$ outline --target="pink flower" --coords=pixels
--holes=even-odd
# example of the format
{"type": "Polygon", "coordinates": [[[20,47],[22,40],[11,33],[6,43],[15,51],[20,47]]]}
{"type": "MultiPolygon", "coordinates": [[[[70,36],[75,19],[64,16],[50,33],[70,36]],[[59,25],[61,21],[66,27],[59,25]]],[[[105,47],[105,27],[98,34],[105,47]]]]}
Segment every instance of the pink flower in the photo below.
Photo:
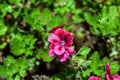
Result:
{"type": "Polygon", "coordinates": [[[87,80],[102,80],[97,76],[93,76],[89,77],[89,79],[87,80]]]}
{"type": "Polygon", "coordinates": [[[49,56],[52,56],[50,57],[54,56],[58,56],[58,57],[62,63],[63,62],[66,61],[68,57],[74,53],[76,52],[71,48],[71,47],[73,43],[73,38],[71,34],[65,30],[63,30],[63,26],[56,26],[58,27],[54,28],[50,31],[51,35],[48,39],[48,40],[50,43],[49,49],[50,48],[49,52],[49,56]]]}
{"type": "Polygon", "coordinates": [[[49,33],[53,33],[59,28],[63,28],[63,26],[56,26],[56,27],[49,31],[49,33]]]}
{"type": "Polygon", "coordinates": [[[112,75],[113,80],[120,80],[120,76],[116,74],[117,75],[112,75]]]}
{"type": "Polygon", "coordinates": [[[120,80],[120,76],[118,74],[114,75],[111,75],[110,70],[110,65],[108,64],[106,64],[106,68],[107,72],[105,75],[105,80],[120,80]]]}

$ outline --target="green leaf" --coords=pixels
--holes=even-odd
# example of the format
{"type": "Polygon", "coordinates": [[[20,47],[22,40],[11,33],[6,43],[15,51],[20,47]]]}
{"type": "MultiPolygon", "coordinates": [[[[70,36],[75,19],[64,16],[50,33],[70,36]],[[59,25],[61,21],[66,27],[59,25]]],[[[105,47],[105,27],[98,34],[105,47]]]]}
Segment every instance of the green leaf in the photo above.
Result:
{"type": "Polygon", "coordinates": [[[15,80],[20,80],[20,76],[18,74],[15,78],[15,80]]]}
{"type": "Polygon", "coordinates": [[[84,21],[83,17],[82,19],[78,14],[76,14],[72,16],[73,22],[76,23],[80,23],[84,21]]]}
{"type": "Polygon", "coordinates": [[[4,43],[0,43],[0,49],[4,49],[7,44],[6,42],[2,42],[4,43]]]}
{"type": "Polygon", "coordinates": [[[108,57],[105,57],[100,61],[101,65],[107,65],[105,64],[109,61],[108,57]]]}
{"type": "Polygon", "coordinates": [[[10,65],[15,63],[15,61],[13,57],[8,55],[5,59],[4,62],[4,66],[5,64],[8,68],[10,65]]]}
{"type": "Polygon", "coordinates": [[[15,1],[16,0],[9,0],[9,3],[13,4],[15,1]]]}
{"type": "Polygon", "coordinates": [[[97,72],[98,70],[100,60],[100,56],[99,56],[98,52],[94,52],[91,58],[92,61],[90,65],[91,68],[94,73],[99,73],[97,72]]]}
{"type": "Polygon", "coordinates": [[[30,0],[31,3],[35,3],[37,1],[34,0],[30,0]]]}
{"type": "Polygon", "coordinates": [[[101,12],[102,13],[99,13],[96,15],[97,14],[93,15],[88,13],[84,13],[84,16],[88,24],[90,24],[90,29],[92,34],[94,34],[98,36],[108,37],[112,36],[116,36],[119,35],[120,31],[119,28],[120,30],[120,25],[119,24],[120,18],[119,11],[118,11],[120,8],[115,6],[106,7],[104,6],[101,12]]]}
{"type": "Polygon", "coordinates": [[[7,77],[7,73],[6,75],[7,70],[6,66],[2,65],[0,65],[0,76],[3,76],[7,77]]]}
{"type": "Polygon", "coordinates": [[[24,54],[22,53],[26,50],[24,50],[24,46],[22,45],[25,45],[21,42],[23,42],[22,39],[17,38],[13,38],[10,43],[11,52],[15,55],[18,56],[22,54],[24,54]]]}
{"type": "Polygon", "coordinates": [[[120,68],[120,64],[119,66],[118,62],[111,62],[110,64],[111,72],[112,74],[116,74],[119,70],[120,68]]]}
{"type": "Polygon", "coordinates": [[[2,23],[4,22],[0,22],[0,36],[4,35],[7,31],[7,27],[2,23]]]}
{"type": "Polygon", "coordinates": [[[39,59],[41,59],[46,62],[51,62],[54,58],[49,56],[48,54],[48,50],[44,49],[40,49],[36,54],[36,58],[39,59]]]}
{"type": "Polygon", "coordinates": [[[84,13],[84,16],[86,20],[91,26],[95,27],[96,26],[97,28],[98,25],[97,23],[98,17],[99,16],[95,15],[93,16],[88,13],[84,13]]]}
{"type": "Polygon", "coordinates": [[[91,71],[92,70],[88,69],[82,72],[83,77],[86,77],[90,75],[91,71]]]}
{"type": "Polygon", "coordinates": [[[48,62],[50,62],[54,59],[47,54],[49,53],[43,53],[45,54],[41,54],[43,55],[41,56],[43,60],[43,61],[48,62]]]}
{"type": "Polygon", "coordinates": [[[31,58],[33,59],[27,59],[27,62],[26,62],[29,70],[32,70],[35,65],[34,62],[35,62],[35,58],[31,58]]]}
{"type": "Polygon", "coordinates": [[[86,56],[88,53],[89,55],[89,53],[91,49],[85,46],[82,46],[77,53],[78,54],[83,55],[81,56],[86,56]]]}
{"type": "Polygon", "coordinates": [[[22,11],[18,10],[20,11],[14,11],[13,13],[13,17],[16,19],[20,13],[22,11]]]}
{"type": "Polygon", "coordinates": [[[33,51],[32,49],[34,49],[34,45],[36,41],[36,37],[35,39],[34,36],[29,34],[30,35],[25,35],[17,34],[13,36],[10,43],[10,48],[12,53],[16,56],[18,56],[22,54],[23,54],[27,55],[25,56],[32,55],[33,51]]]}
{"type": "Polygon", "coordinates": [[[27,59],[26,57],[19,57],[19,59],[15,59],[15,58],[11,56],[7,56],[4,61],[4,65],[2,65],[1,67],[0,65],[0,70],[3,72],[0,72],[0,75],[6,76],[8,80],[12,78],[15,80],[16,78],[16,80],[20,80],[21,77],[24,78],[26,74],[27,69],[28,70],[32,70],[34,66],[35,60],[34,58],[27,59]],[[15,77],[13,77],[14,74],[15,77]],[[3,66],[3,70],[2,67],[2,66],[3,66]]]}
{"type": "Polygon", "coordinates": [[[36,63],[36,66],[40,65],[40,62],[38,61],[36,61],[35,65],[36,63]]]}

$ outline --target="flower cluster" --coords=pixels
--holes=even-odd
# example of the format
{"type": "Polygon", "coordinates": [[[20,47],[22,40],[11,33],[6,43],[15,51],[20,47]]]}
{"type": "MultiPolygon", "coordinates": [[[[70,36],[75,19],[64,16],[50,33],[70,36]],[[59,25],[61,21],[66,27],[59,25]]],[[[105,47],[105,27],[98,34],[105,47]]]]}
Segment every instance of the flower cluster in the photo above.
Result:
{"type": "Polygon", "coordinates": [[[96,76],[92,76],[87,80],[100,80],[100,78],[96,76]]]}
{"type": "Polygon", "coordinates": [[[111,75],[110,69],[110,65],[108,64],[106,64],[106,69],[107,71],[105,75],[105,79],[108,80],[120,80],[120,76],[118,74],[114,75],[111,75]]]}
{"type": "Polygon", "coordinates": [[[49,56],[53,57],[51,56],[57,56],[60,60],[61,62],[65,62],[69,57],[71,55],[76,52],[71,48],[71,47],[73,43],[73,38],[71,34],[65,30],[64,31],[63,26],[56,26],[58,27],[54,28],[50,31],[51,35],[48,39],[48,40],[50,43],[49,49],[50,48],[49,52],[49,56]]]}
{"type": "MultiPolygon", "coordinates": [[[[116,74],[117,75],[111,75],[110,69],[110,65],[108,64],[106,64],[106,71],[107,71],[105,75],[105,80],[120,80],[120,75],[116,74]]],[[[91,76],[91,78],[90,76],[88,80],[100,80],[100,78],[96,76],[91,76]]]]}

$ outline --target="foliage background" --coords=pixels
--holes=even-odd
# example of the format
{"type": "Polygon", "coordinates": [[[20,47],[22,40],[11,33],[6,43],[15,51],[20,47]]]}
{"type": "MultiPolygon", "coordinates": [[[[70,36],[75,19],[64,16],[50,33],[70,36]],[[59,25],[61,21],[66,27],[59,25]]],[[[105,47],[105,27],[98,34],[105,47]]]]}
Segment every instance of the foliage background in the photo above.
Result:
{"type": "Polygon", "coordinates": [[[106,63],[110,63],[111,69],[112,74],[120,74],[120,22],[120,0],[0,0],[0,79],[3,80],[7,79],[8,80],[39,80],[43,79],[44,80],[87,80],[90,75],[95,75],[100,76],[104,80],[105,68],[106,63]],[[72,56],[64,63],[60,63],[57,58],[52,58],[48,56],[49,44],[47,40],[49,34],[49,30],[60,25],[65,25],[64,28],[72,34],[74,38],[74,44],[73,46],[76,51],[76,53],[72,56]]]}

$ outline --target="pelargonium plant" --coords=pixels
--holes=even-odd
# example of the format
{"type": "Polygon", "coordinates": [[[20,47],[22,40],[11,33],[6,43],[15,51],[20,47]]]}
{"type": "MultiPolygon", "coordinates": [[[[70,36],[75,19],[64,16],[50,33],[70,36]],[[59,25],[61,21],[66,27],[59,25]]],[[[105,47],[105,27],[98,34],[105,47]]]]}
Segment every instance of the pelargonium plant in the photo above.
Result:
{"type": "Polygon", "coordinates": [[[50,48],[49,52],[49,56],[54,57],[52,56],[57,56],[60,60],[61,62],[65,62],[70,56],[71,55],[75,53],[74,49],[72,49],[73,39],[73,37],[70,33],[63,29],[63,26],[58,26],[54,28],[50,31],[51,36],[50,34],[50,37],[48,37],[48,42],[50,42],[50,44],[49,48],[50,48]]]}
{"type": "MultiPolygon", "coordinates": [[[[110,70],[110,66],[107,62],[106,67],[106,69],[105,80],[120,80],[120,75],[117,74],[113,75],[111,74],[110,70]]],[[[97,76],[90,76],[88,80],[99,80],[101,79],[97,76]]]]}
{"type": "Polygon", "coordinates": [[[110,65],[108,64],[106,64],[106,69],[107,71],[105,75],[105,80],[120,80],[120,76],[118,74],[114,75],[111,75],[110,69],[110,65]]]}

